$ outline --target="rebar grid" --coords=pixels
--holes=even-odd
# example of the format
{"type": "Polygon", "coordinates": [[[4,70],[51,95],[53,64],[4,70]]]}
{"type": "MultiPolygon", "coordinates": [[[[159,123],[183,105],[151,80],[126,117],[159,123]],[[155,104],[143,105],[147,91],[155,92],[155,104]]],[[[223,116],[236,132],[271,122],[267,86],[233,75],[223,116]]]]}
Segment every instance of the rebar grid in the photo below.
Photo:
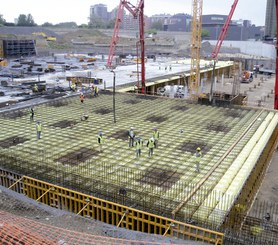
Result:
{"type": "MultiPolygon", "coordinates": [[[[26,142],[0,150],[1,167],[13,171],[26,175],[127,205],[134,205],[141,209],[168,217],[177,204],[181,202],[213,165],[223,155],[258,114],[257,110],[253,109],[221,108],[188,104],[183,101],[159,98],[149,100],[142,96],[117,94],[117,124],[113,124],[111,109],[112,105],[111,96],[103,94],[97,98],[85,99],[84,105],[80,103],[78,98],[62,99],[35,107],[35,119],[41,120],[43,126],[42,139],[36,140],[34,123],[29,121],[29,115],[22,110],[2,114],[0,118],[4,134],[0,136],[0,141],[15,135],[27,138],[26,142]],[[128,130],[133,125],[137,134],[145,141],[152,136],[153,127],[158,127],[161,135],[158,148],[152,158],[147,157],[147,148],[144,148],[142,157],[137,159],[133,148],[128,148],[128,142],[120,138],[115,138],[115,133],[121,131],[128,130]],[[192,149],[180,149],[185,142],[191,142],[203,144],[209,146],[201,161],[201,173],[195,173],[195,158],[192,149]],[[168,179],[164,182],[156,176],[152,176],[151,181],[142,181],[153,169],[168,170],[173,168],[179,177],[174,180],[168,179]],[[90,149],[98,154],[91,154],[87,160],[78,159],[78,155],[71,155],[85,148],[90,149]],[[97,136],[99,131],[104,131],[105,143],[101,153],[97,144],[97,136]],[[62,128],[57,125],[65,120],[79,122],[68,127],[62,128]],[[211,125],[224,125],[231,130],[227,132],[207,127],[211,125]],[[80,116],[84,113],[88,113],[90,120],[80,123],[80,116]],[[187,111],[173,110],[174,107],[180,108],[183,103],[187,111]],[[136,100],[136,107],[125,101],[136,100]],[[73,158],[69,157],[67,161],[58,161],[68,156],[77,156],[73,158]],[[162,119],[151,123],[151,117],[162,119]],[[103,111],[110,113],[99,113],[103,111]]],[[[226,213],[234,203],[235,197],[232,193],[225,193],[214,188],[250,139],[270,112],[264,111],[241,142],[239,142],[190,201],[183,208],[177,217],[183,221],[188,219],[198,223],[204,223],[211,226],[218,226],[225,218],[226,213]],[[208,215],[212,215],[211,221],[207,220],[208,215]]]]}

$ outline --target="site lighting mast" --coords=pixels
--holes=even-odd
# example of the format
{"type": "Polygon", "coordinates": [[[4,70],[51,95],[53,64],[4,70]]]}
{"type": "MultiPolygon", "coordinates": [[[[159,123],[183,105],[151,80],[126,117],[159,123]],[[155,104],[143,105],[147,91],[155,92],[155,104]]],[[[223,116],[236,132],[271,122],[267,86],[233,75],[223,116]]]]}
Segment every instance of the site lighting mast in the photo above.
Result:
{"type": "Polygon", "coordinates": [[[140,57],[141,58],[137,57],[137,67],[139,62],[141,63],[141,84],[138,84],[138,90],[141,90],[141,93],[145,94],[145,56],[144,23],[144,0],[140,0],[137,5],[137,6],[132,5],[129,1],[124,0],[120,0],[120,3],[118,8],[117,15],[112,38],[110,46],[109,54],[107,64],[108,69],[112,66],[113,58],[115,54],[116,45],[117,45],[119,37],[119,31],[123,16],[124,8],[126,8],[133,16],[135,18],[139,20],[139,43],[138,41],[140,48],[140,57]]]}
{"type": "Polygon", "coordinates": [[[213,63],[213,69],[211,86],[210,91],[209,99],[210,103],[212,101],[213,93],[213,85],[215,77],[215,71],[216,61],[221,47],[224,39],[226,36],[228,28],[235,10],[238,2],[238,0],[235,0],[232,6],[229,14],[224,24],[220,33],[215,47],[212,53],[213,63]]]}

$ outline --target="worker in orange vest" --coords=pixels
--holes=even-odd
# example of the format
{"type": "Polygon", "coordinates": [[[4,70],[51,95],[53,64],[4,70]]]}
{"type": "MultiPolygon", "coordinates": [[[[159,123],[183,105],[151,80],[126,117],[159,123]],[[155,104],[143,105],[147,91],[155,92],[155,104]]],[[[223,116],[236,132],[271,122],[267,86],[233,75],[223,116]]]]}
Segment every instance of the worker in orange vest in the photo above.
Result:
{"type": "Polygon", "coordinates": [[[83,93],[81,93],[80,96],[80,102],[83,103],[85,98],[85,97],[83,93]]]}

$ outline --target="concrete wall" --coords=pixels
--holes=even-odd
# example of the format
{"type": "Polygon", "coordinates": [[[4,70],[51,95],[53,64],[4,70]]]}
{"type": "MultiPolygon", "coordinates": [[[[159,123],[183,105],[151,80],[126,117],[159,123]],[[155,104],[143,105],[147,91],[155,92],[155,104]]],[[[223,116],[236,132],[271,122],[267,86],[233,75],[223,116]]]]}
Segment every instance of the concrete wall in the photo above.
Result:
{"type": "MultiPolygon", "coordinates": [[[[276,53],[275,46],[272,44],[267,44],[262,42],[256,41],[223,41],[223,42],[222,46],[231,47],[240,48],[241,53],[249,54],[250,55],[261,56],[274,59],[276,57],[276,53]]],[[[215,40],[207,40],[213,45],[217,44],[215,40]]]]}

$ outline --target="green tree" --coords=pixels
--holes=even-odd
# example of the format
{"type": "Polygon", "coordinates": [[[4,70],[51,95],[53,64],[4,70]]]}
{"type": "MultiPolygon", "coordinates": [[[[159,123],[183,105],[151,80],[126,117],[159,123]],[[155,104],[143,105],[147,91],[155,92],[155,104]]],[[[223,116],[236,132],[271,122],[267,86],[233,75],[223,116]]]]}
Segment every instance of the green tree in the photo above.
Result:
{"type": "Polygon", "coordinates": [[[204,38],[208,38],[210,35],[208,30],[206,29],[202,29],[201,37],[204,38]]]}
{"type": "Polygon", "coordinates": [[[53,27],[53,24],[48,22],[43,23],[41,26],[44,27],[53,27]]]}
{"type": "Polygon", "coordinates": [[[0,15],[0,26],[4,25],[6,22],[6,21],[3,17],[3,15],[0,15]]]}
{"type": "Polygon", "coordinates": [[[163,22],[161,21],[155,21],[157,22],[153,22],[151,25],[151,29],[162,30],[163,30],[163,22]]]}
{"type": "Polygon", "coordinates": [[[18,18],[18,20],[17,25],[20,26],[36,26],[35,22],[31,14],[28,14],[27,16],[24,14],[20,14],[18,18]]]}
{"type": "Polygon", "coordinates": [[[77,22],[63,22],[56,24],[55,27],[66,28],[76,28],[79,26],[75,23],[77,22]]]}
{"type": "Polygon", "coordinates": [[[107,27],[109,29],[113,29],[115,25],[116,19],[112,19],[108,22],[107,27]]]}

